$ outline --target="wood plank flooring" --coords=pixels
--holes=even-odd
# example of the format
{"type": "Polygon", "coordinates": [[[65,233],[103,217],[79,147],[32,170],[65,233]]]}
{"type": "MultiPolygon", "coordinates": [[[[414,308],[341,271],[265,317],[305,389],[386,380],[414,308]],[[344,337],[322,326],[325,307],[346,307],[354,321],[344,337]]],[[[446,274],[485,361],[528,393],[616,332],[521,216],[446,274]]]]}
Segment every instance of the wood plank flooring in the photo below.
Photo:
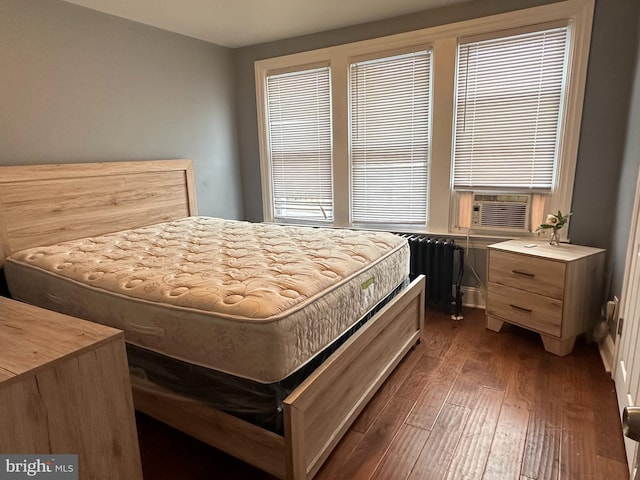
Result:
{"type": "MultiPolygon", "coordinates": [[[[596,347],[579,339],[573,353],[562,358],[545,352],[538,335],[512,326],[505,326],[500,334],[485,329],[484,310],[465,309],[465,319],[457,322],[438,312],[428,311],[423,340],[402,362],[353,425],[316,477],[320,480],[360,479],[391,480],[415,479],[556,480],[625,480],[629,479],[613,382],[604,370],[596,347]]],[[[138,427],[145,480],[182,479],[269,479],[273,477],[143,415],[138,415],[138,427]]]]}

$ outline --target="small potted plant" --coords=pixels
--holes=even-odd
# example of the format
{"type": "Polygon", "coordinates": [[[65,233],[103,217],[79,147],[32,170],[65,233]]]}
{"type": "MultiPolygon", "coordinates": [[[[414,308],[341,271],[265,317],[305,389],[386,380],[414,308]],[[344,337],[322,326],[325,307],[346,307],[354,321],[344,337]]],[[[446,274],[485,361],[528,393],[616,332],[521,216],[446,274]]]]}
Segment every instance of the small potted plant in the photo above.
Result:
{"type": "Polygon", "coordinates": [[[549,214],[547,215],[545,223],[541,224],[535,231],[538,232],[545,230],[551,229],[552,231],[549,241],[550,245],[559,245],[559,234],[558,232],[567,222],[572,213],[564,215],[559,210],[556,214],[549,214]]]}

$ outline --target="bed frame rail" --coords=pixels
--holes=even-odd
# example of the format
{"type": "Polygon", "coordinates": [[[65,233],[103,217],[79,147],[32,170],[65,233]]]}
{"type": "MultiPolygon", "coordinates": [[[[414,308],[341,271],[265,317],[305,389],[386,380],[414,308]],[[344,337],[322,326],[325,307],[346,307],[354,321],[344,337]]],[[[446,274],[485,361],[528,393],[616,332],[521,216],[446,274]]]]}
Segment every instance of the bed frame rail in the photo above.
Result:
{"type": "Polygon", "coordinates": [[[183,396],[135,376],[131,376],[135,409],[190,435],[212,446],[261,469],[279,478],[286,478],[286,450],[284,437],[263,429],[238,418],[215,409],[203,402],[183,396]]]}
{"type": "Polygon", "coordinates": [[[404,293],[386,306],[374,317],[375,321],[369,321],[354,336],[323,364],[299,387],[285,401],[285,418],[286,436],[290,438],[288,455],[290,478],[307,479],[314,476],[346,431],[389,375],[406,354],[419,340],[424,320],[424,277],[420,277],[413,282],[404,293]]]}

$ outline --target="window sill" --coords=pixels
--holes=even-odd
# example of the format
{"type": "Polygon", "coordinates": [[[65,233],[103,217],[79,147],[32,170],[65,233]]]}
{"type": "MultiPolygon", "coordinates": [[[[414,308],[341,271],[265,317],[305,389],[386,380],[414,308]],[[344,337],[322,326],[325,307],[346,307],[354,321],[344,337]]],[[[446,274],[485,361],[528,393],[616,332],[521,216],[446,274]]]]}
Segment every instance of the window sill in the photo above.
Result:
{"type": "Polygon", "coordinates": [[[541,234],[528,232],[513,232],[509,233],[503,232],[459,232],[431,231],[425,228],[420,228],[392,225],[362,225],[346,227],[341,227],[328,224],[317,223],[289,222],[276,221],[271,223],[286,226],[326,228],[337,229],[344,228],[352,230],[357,230],[380,231],[407,234],[413,234],[452,239],[462,245],[464,243],[471,248],[478,249],[485,249],[490,245],[500,242],[517,238],[521,238],[525,239],[529,238],[533,240],[545,238],[545,233],[541,234]]]}

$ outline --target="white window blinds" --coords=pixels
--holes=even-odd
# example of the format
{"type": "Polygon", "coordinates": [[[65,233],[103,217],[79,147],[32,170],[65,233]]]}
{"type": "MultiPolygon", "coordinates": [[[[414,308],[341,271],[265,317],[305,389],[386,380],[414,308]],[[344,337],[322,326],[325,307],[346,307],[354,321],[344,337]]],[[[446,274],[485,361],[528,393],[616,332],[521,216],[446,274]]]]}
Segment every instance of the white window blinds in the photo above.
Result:
{"type": "Polygon", "coordinates": [[[553,183],[554,169],[558,153],[568,38],[568,27],[564,27],[513,36],[459,44],[458,56],[454,152],[454,188],[483,187],[512,187],[550,191],[553,183]]]}
{"type": "Polygon", "coordinates": [[[328,221],[333,221],[332,163],[330,72],[329,67],[323,67],[289,73],[267,76],[266,82],[268,135],[269,156],[271,171],[273,212],[274,218],[328,221]]]}
{"type": "Polygon", "coordinates": [[[356,223],[425,224],[427,219],[428,180],[430,144],[431,74],[431,51],[424,51],[356,63],[350,65],[350,140],[352,221],[356,223]]]}

